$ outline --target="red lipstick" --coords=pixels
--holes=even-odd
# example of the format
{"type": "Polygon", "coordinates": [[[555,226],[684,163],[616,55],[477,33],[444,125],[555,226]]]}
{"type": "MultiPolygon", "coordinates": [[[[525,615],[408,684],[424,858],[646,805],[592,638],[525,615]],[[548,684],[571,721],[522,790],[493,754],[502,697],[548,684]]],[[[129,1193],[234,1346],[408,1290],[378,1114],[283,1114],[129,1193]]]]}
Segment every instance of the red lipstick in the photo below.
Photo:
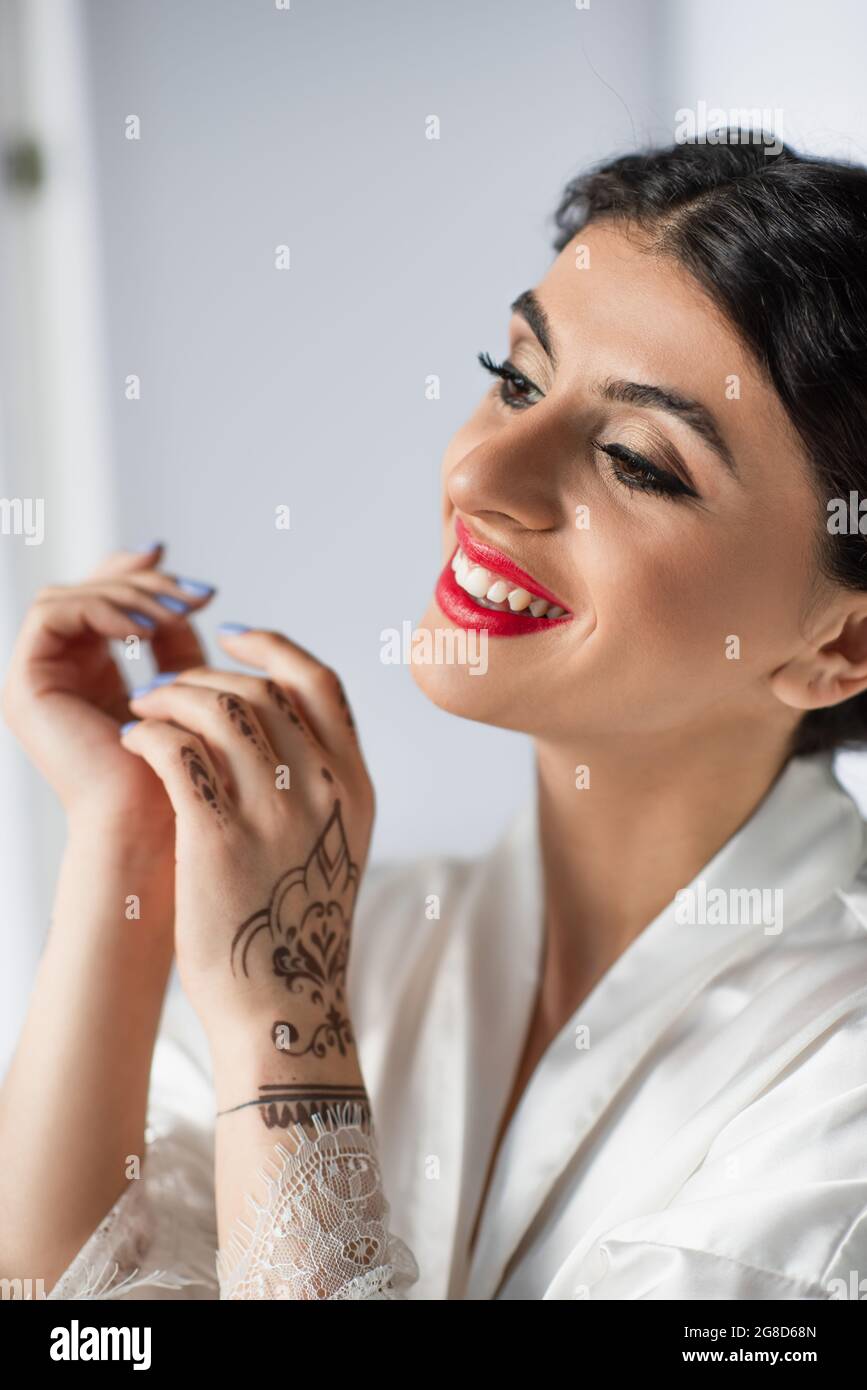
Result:
{"type": "MultiPolygon", "coordinates": [[[[435,596],[438,605],[446,617],[460,627],[484,630],[493,636],[515,636],[536,633],[559,626],[571,620],[571,612],[554,619],[537,618],[525,613],[481,607],[458,583],[451,565],[453,551],[438,580],[435,596]]],[[[492,571],[497,575],[561,608],[568,607],[559,598],[496,548],[473,538],[460,518],[455,517],[455,529],[459,547],[471,562],[492,571]]]]}
{"type": "Polygon", "coordinates": [[[549,603],[566,609],[568,605],[517,565],[508,557],[490,544],[474,540],[459,516],[455,517],[455,528],[458,544],[468,559],[496,573],[540,597],[548,599],[549,603]]]}

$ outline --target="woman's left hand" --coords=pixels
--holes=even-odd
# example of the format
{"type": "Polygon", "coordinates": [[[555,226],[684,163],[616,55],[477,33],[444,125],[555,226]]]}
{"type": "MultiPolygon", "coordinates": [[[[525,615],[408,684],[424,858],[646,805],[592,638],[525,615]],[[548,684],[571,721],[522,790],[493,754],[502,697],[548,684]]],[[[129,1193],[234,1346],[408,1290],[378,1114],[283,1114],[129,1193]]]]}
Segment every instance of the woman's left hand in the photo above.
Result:
{"type": "Polygon", "coordinates": [[[262,677],[204,667],[193,668],[129,701],[139,721],[122,732],[124,747],[141,756],[163,782],[176,816],[176,954],[181,981],[210,1038],[235,1038],[252,1029],[291,1056],[336,1060],[353,1047],[345,990],[353,908],[370,844],[375,798],[339,677],[282,634],[250,629],[220,637],[228,653],[265,673],[262,677]]]}

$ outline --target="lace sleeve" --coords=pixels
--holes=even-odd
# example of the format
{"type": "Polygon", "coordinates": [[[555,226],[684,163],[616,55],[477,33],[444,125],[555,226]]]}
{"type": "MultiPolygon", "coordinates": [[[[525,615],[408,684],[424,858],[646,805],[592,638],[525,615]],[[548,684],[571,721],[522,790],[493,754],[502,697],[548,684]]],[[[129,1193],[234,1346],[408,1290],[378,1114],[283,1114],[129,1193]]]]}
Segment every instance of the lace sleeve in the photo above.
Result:
{"type": "Polygon", "coordinates": [[[298,1123],[284,1132],[292,1148],[279,1141],[259,1174],[267,1193],[261,1204],[246,1195],[254,1216],[252,1225],[239,1221],[226,1246],[216,1254],[221,1299],[352,1300],[402,1300],[420,1275],[414,1256],[402,1240],[388,1232],[389,1205],[383,1193],[373,1127],[357,1104],[349,1102],[324,1109],[311,1117],[315,1136],[298,1123]]]}

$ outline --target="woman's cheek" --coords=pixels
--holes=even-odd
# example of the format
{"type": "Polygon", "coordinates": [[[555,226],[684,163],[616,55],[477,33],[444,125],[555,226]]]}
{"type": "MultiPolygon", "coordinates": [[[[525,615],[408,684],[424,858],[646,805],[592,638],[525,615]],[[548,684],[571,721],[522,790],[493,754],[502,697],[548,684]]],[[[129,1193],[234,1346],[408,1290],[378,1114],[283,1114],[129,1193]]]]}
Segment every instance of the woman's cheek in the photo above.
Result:
{"type": "MultiPolygon", "coordinates": [[[[723,660],[725,640],[732,630],[733,609],[726,596],[725,580],[713,571],[694,570],[659,553],[648,555],[635,551],[612,573],[610,566],[612,549],[606,546],[599,581],[604,584],[605,600],[595,599],[600,630],[607,628],[630,661],[639,654],[645,660],[673,672],[688,667],[697,674],[700,666],[717,656],[723,660]]],[[[601,590],[590,578],[589,587],[591,595],[601,590]]]]}

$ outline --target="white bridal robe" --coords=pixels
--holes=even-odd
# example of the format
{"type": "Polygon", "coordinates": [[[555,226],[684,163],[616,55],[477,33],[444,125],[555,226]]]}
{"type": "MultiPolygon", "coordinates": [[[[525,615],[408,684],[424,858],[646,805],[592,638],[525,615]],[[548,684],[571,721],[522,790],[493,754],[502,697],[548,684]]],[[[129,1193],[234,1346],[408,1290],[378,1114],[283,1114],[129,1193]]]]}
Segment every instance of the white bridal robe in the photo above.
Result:
{"type": "MultiPolygon", "coordinates": [[[[468,1245],[496,1133],[519,1065],[540,976],[543,943],[540,857],[534,804],[517,815],[493,851],[479,862],[433,856],[407,865],[373,866],[364,879],[356,910],[348,982],[350,1009],[375,1122],[368,1173],[374,1177],[390,1242],[378,1244],[381,1265],[399,1251],[400,1278],[348,1281],[335,1296],[438,1300],[633,1299],[822,1299],[867,1297],[867,885],[864,826],[857,805],[835,780],[830,755],[792,760],[756,812],[696,877],[692,922],[679,895],[625,950],[546,1049],[512,1117],[497,1159],[474,1251],[468,1245]],[[735,907],[753,889],[766,889],[764,918],[735,907]],[[428,916],[433,894],[439,900],[439,918],[428,916]]],[[[174,988],[167,1001],[152,1070],[148,1140],[143,1167],[48,1296],[54,1298],[219,1299],[213,1183],[214,1100],[205,1038],[182,993],[174,988]]],[[[262,1201],[258,1227],[275,1217],[262,1201]]]]}

